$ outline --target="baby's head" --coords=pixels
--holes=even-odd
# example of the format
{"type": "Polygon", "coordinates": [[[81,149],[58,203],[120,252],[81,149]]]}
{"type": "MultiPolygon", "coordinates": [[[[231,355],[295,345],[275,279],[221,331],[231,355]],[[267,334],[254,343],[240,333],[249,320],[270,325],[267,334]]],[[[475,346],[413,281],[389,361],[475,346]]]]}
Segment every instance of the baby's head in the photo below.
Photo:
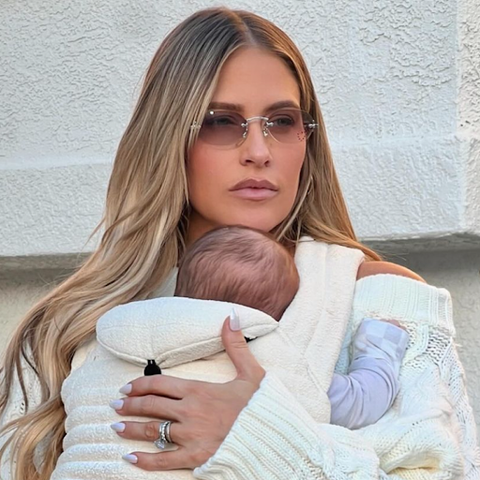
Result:
{"type": "Polygon", "coordinates": [[[299,287],[299,276],[293,259],[290,253],[270,235],[260,231],[240,226],[228,226],[212,230],[193,243],[187,250],[180,263],[175,294],[177,296],[237,303],[263,311],[278,321],[294,297],[299,287]]]}

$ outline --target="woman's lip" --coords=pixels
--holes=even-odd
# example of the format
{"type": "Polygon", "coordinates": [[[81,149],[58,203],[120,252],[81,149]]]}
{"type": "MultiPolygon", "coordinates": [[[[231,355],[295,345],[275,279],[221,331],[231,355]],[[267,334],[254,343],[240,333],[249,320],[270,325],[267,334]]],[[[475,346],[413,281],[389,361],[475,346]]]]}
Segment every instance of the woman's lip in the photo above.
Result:
{"type": "Polygon", "coordinates": [[[249,178],[242,181],[238,182],[235,186],[230,189],[233,190],[237,190],[247,188],[265,189],[269,189],[275,191],[279,188],[273,184],[265,179],[261,179],[249,178]]]}
{"type": "Polygon", "coordinates": [[[271,189],[265,188],[253,188],[245,187],[247,188],[242,188],[230,191],[233,195],[239,198],[250,200],[257,200],[257,201],[269,199],[276,195],[277,191],[271,189]]]}

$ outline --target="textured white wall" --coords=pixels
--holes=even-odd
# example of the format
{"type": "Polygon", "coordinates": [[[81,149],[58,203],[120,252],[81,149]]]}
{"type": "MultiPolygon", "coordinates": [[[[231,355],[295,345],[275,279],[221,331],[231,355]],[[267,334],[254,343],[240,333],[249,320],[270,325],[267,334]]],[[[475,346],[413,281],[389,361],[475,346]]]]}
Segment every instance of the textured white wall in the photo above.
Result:
{"type": "MultiPolygon", "coordinates": [[[[476,0],[357,0],[259,0],[225,1],[228,6],[253,10],[275,21],[293,37],[303,51],[313,75],[326,120],[340,176],[359,236],[385,251],[402,251],[480,248],[480,3],[476,0]]],[[[0,341],[34,299],[48,288],[43,279],[52,280],[57,273],[32,269],[74,266],[78,253],[90,251],[87,239],[101,215],[105,188],[116,145],[130,115],[142,73],[166,32],[192,11],[218,3],[198,0],[170,2],[121,0],[98,2],[94,0],[45,2],[40,0],[3,2],[0,16],[0,270],[8,268],[0,279],[0,321],[7,324],[0,335],[0,341]]],[[[480,321],[477,268],[480,249],[464,253],[430,253],[412,257],[412,264],[434,284],[450,287],[453,292],[462,357],[469,377],[471,395],[480,419],[480,386],[477,373],[480,362],[480,321]]]]}
{"type": "Polygon", "coordinates": [[[31,306],[51,289],[59,280],[67,275],[68,271],[52,270],[26,270],[21,272],[3,270],[0,274],[0,328],[2,333],[0,337],[0,352],[3,352],[15,327],[31,306]]]}

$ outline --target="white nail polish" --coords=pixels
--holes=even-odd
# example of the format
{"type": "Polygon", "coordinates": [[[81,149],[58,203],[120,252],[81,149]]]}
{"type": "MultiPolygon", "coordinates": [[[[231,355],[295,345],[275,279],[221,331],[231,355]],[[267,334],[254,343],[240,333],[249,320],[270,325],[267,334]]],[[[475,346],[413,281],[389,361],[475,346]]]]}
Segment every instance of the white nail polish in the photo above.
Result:
{"type": "Polygon", "coordinates": [[[123,386],[119,389],[119,392],[126,395],[130,394],[132,390],[132,385],[129,383],[123,386]]]}
{"type": "Polygon", "coordinates": [[[112,400],[109,404],[110,407],[115,410],[119,410],[123,408],[124,402],[124,401],[120,399],[115,399],[117,400],[112,400]]]}
{"type": "Polygon", "coordinates": [[[123,433],[125,430],[125,423],[119,422],[118,423],[114,423],[109,426],[116,432],[119,433],[123,433]]]}
{"type": "Polygon", "coordinates": [[[122,456],[123,459],[133,464],[136,464],[138,461],[138,457],[135,455],[131,454],[127,454],[122,456]]]}
{"type": "Polygon", "coordinates": [[[233,331],[239,331],[241,328],[240,323],[240,319],[238,313],[234,307],[232,307],[230,315],[230,329],[233,331]]]}

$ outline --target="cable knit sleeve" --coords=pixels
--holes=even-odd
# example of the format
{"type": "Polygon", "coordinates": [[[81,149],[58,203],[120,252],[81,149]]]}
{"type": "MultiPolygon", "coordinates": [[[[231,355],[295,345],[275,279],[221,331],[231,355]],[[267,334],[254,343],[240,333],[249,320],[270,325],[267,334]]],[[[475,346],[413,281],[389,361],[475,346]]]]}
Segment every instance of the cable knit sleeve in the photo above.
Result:
{"type": "MultiPolygon", "coordinates": [[[[2,428],[8,423],[22,416],[26,413],[26,406],[18,376],[16,373],[14,380],[10,397],[6,407],[0,417],[0,428],[2,428]]],[[[29,403],[28,407],[30,411],[35,409],[41,403],[41,388],[38,378],[28,363],[22,357],[21,362],[21,367],[29,403]]],[[[7,447],[6,453],[2,458],[0,469],[0,480],[11,480],[12,476],[11,463],[11,454],[10,447],[7,447]]],[[[82,364],[86,357],[88,352],[92,347],[93,341],[79,348],[72,362],[72,369],[76,368],[82,364]]],[[[44,442],[36,451],[34,461],[37,468],[41,465],[44,457],[43,453],[48,446],[48,442],[44,442]]],[[[0,436],[0,446],[1,448],[9,437],[9,432],[0,436]]]]}
{"type": "MultiPolygon", "coordinates": [[[[19,379],[17,374],[15,374],[10,397],[8,402],[0,418],[0,427],[2,428],[8,423],[22,416],[26,413],[26,407],[19,379]]],[[[32,409],[39,405],[41,400],[41,395],[39,382],[37,377],[26,361],[22,357],[21,361],[23,378],[29,401],[29,408],[32,409]]],[[[0,480],[10,480],[12,477],[10,460],[11,456],[10,447],[7,447],[6,453],[2,458],[0,469],[0,480]]],[[[9,433],[4,433],[0,438],[0,447],[3,446],[9,437],[9,433]]],[[[41,458],[36,458],[35,461],[41,461],[41,458]]]]}
{"type": "MultiPolygon", "coordinates": [[[[194,477],[204,480],[245,480],[249,479],[302,480],[324,479],[329,480],[365,479],[392,480],[476,480],[480,478],[480,453],[477,445],[475,424],[464,386],[464,373],[455,350],[450,296],[448,292],[407,278],[390,275],[377,275],[357,281],[350,327],[346,339],[344,352],[348,352],[348,344],[361,319],[366,317],[395,319],[405,325],[410,335],[410,343],[400,371],[400,392],[391,409],[375,424],[353,432],[341,427],[316,423],[278,378],[267,374],[259,389],[237,419],[229,434],[214,456],[194,471],[194,477]]],[[[341,358],[339,364],[349,362],[341,358]]]]}

